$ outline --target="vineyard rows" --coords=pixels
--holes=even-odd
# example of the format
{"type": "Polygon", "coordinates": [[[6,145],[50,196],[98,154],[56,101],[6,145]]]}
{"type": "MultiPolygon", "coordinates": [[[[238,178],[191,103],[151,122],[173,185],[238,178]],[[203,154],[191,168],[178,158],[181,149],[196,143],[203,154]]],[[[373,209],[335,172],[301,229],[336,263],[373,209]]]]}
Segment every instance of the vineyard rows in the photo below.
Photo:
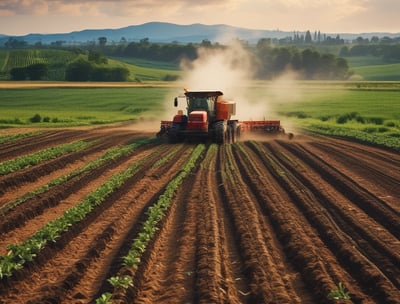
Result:
{"type": "Polygon", "coordinates": [[[238,142],[231,145],[201,144],[168,144],[157,140],[151,135],[122,128],[97,128],[88,130],[61,130],[27,133],[23,136],[1,136],[0,143],[0,303],[330,303],[334,297],[347,295],[349,303],[400,303],[400,187],[400,156],[396,153],[352,142],[320,137],[298,136],[296,140],[271,139],[238,142]]]}
{"type": "Polygon", "coordinates": [[[54,79],[63,80],[64,78],[65,67],[78,56],[72,52],[60,50],[48,50],[30,49],[28,50],[20,50],[4,51],[0,51],[0,74],[5,75],[9,73],[11,69],[16,68],[22,68],[27,67],[33,64],[44,64],[48,65],[49,79],[54,79]]]}

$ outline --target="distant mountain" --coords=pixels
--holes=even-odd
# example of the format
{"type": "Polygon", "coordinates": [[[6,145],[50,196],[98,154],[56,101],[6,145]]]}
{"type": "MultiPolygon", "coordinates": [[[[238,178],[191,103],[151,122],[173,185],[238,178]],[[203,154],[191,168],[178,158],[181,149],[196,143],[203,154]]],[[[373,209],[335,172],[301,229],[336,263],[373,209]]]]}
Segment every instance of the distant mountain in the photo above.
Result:
{"type": "MultiPolygon", "coordinates": [[[[293,36],[293,32],[274,30],[261,30],[241,28],[222,24],[216,25],[193,24],[189,25],[182,25],[160,22],[150,22],[140,25],[135,25],[117,29],[101,29],[95,30],[91,29],[67,33],[49,34],[30,34],[23,36],[11,36],[14,38],[22,39],[30,44],[40,42],[46,44],[58,41],[63,41],[67,44],[78,44],[90,42],[98,42],[98,37],[106,37],[109,44],[113,42],[120,42],[123,37],[127,42],[135,41],[140,41],[141,39],[148,38],[150,42],[164,42],[193,43],[200,42],[206,39],[212,42],[225,42],[236,38],[247,41],[250,43],[255,43],[262,38],[284,38],[293,36]]],[[[323,33],[334,38],[338,35],[345,40],[352,40],[358,37],[369,38],[373,36],[384,37],[399,37],[400,33],[395,34],[391,33],[366,33],[358,34],[336,33],[323,33]]],[[[10,36],[0,34],[0,44],[4,44],[8,40],[10,36]]]]}

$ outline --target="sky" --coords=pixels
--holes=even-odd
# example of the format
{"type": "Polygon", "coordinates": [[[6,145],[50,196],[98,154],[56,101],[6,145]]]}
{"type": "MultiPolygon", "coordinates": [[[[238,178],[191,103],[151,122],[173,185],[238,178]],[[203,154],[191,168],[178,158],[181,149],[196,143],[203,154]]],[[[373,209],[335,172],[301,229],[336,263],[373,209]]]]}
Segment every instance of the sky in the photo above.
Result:
{"type": "Polygon", "coordinates": [[[168,22],[184,25],[198,23],[210,25],[217,24],[223,24],[252,29],[292,31],[320,31],[324,33],[354,33],[379,32],[400,33],[400,0],[52,0],[51,0],[0,0],[0,34],[17,36],[32,33],[66,33],[88,29],[113,29],[155,21],[168,22]]]}

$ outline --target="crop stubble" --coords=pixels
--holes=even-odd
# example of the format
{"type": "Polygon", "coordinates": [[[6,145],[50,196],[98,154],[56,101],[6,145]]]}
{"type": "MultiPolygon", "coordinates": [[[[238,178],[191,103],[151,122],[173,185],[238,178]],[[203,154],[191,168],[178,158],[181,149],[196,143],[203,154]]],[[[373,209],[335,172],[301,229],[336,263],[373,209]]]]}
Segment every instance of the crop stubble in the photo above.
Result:
{"type": "MultiPolygon", "coordinates": [[[[295,141],[275,140],[241,142],[228,146],[209,145],[198,165],[177,190],[171,206],[159,226],[158,232],[145,251],[140,266],[133,276],[133,287],[129,287],[119,299],[131,303],[328,303],[326,295],[341,282],[349,290],[353,303],[400,303],[399,208],[400,158],[398,154],[356,143],[320,137],[305,137],[295,141]]],[[[6,254],[5,245],[21,243],[47,222],[60,216],[67,209],[75,205],[113,174],[122,171],[131,163],[142,161],[140,169],[89,216],[61,236],[56,243],[49,244],[38,256],[12,277],[0,281],[0,303],[90,303],[103,292],[113,290],[106,280],[120,269],[122,257],[127,253],[145,218],[146,212],[189,157],[194,145],[168,145],[164,143],[152,143],[53,188],[5,212],[0,219],[0,253],[6,254]],[[155,162],[175,148],[175,153],[164,163],[154,167],[155,162]]],[[[38,147],[57,145],[62,142],[82,139],[97,140],[96,144],[83,150],[1,177],[1,207],[8,201],[42,185],[50,179],[72,171],[97,157],[107,149],[149,135],[135,132],[126,128],[109,130],[100,128],[89,130],[62,130],[45,132],[8,144],[2,144],[0,157],[3,161],[36,151],[38,147]]]]}

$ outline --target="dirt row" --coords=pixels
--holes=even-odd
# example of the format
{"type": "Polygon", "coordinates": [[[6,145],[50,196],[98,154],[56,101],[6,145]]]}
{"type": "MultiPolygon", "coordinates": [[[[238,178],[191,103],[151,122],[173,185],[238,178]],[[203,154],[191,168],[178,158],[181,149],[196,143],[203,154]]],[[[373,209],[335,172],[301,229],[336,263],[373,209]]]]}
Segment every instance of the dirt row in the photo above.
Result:
{"type": "MultiPolygon", "coordinates": [[[[239,142],[232,145],[208,145],[195,169],[177,190],[170,208],[142,257],[140,266],[133,274],[133,285],[118,295],[120,303],[332,303],[326,296],[342,282],[351,297],[350,303],[400,303],[400,215],[399,210],[400,156],[395,153],[355,143],[334,139],[305,136],[292,141],[272,139],[239,142]]],[[[0,215],[0,254],[7,254],[5,246],[23,242],[49,221],[59,217],[114,174],[122,171],[135,162],[140,162],[140,169],[88,217],[47,247],[32,261],[10,278],[0,280],[0,303],[91,303],[104,292],[112,292],[113,288],[107,280],[121,269],[122,262],[146,217],[146,211],[158,198],[189,157],[196,144],[170,145],[158,142],[140,147],[133,152],[38,195],[0,215]],[[163,164],[155,165],[165,155],[171,155],[163,164]]],[[[57,177],[72,171],[105,153],[110,147],[126,145],[144,134],[124,129],[85,131],[70,138],[97,139],[96,145],[60,158],[0,178],[3,192],[0,201],[3,205],[57,177]]],[[[25,138],[9,145],[7,160],[34,150],[19,148],[17,143],[26,144],[25,138]]],[[[47,142],[48,137],[38,133],[34,140],[47,142]]],[[[70,130],[59,130],[56,139],[69,134],[70,130]]]]}

